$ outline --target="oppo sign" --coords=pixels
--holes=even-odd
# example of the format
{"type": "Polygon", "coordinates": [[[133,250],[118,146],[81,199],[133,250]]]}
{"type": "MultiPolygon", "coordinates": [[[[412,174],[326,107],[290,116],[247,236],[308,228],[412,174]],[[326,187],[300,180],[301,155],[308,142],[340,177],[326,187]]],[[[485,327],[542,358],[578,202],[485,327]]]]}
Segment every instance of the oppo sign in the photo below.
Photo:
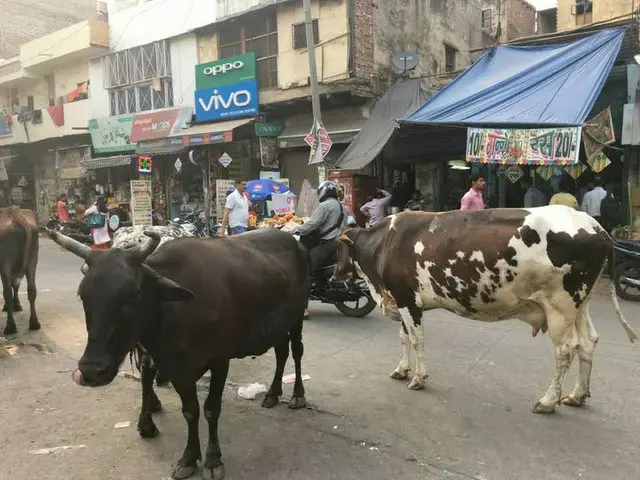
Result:
{"type": "Polygon", "coordinates": [[[244,68],[244,61],[238,60],[232,63],[226,63],[209,66],[205,67],[202,71],[203,74],[209,76],[215,76],[219,74],[224,74],[231,71],[240,69],[244,68]]]}

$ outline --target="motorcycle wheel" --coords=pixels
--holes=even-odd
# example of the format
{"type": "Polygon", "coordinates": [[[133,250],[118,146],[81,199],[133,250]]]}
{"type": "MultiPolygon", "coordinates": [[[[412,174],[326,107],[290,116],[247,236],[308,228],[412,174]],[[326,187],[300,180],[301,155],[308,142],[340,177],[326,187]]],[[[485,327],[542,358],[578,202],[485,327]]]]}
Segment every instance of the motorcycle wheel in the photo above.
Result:
{"type": "Polygon", "coordinates": [[[377,304],[368,292],[368,288],[361,279],[358,283],[363,292],[363,296],[358,299],[355,303],[355,306],[351,306],[354,302],[337,302],[333,305],[344,315],[353,318],[361,318],[369,314],[376,308],[377,304]],[[365,300],[364,304],[361,300],[365,300]]]}
{"type": "Polygon", "coordinates": [[[616,294],[621,298],[628,301],[640,301],[640,291],[637,287],[625,284],[621,282],[621,277],[629,277],[635,279],[640,279],[640,266],[637,261],[627,261],[615,266],[613,279],[615,283],[616,294]]]}

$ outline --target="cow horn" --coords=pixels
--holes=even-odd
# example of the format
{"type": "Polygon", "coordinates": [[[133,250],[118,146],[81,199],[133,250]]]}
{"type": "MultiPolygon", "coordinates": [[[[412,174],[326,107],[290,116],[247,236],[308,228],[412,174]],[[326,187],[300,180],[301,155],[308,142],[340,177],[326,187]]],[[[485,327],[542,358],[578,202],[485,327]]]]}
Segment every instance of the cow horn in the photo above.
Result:
{"type": "Polygon", "coordinates": [[[90,247],[59,233],[51,229],[47,228],[46,231],[52,240],[65,249],[76,255],[81,258],[82,257],[86,262],[92,253],[92,249],[90,247]]]}
{"type": "Polygon", "coordinates": [[[145,231],[144,234],[149,238],[144,245],[140,246],[137,253],[138,259],[141,263],[145,261],[147,257],[151,255],[155,251],[159,245],[161,241],[162,237],[158,232],[150,231],[145,231]]]}

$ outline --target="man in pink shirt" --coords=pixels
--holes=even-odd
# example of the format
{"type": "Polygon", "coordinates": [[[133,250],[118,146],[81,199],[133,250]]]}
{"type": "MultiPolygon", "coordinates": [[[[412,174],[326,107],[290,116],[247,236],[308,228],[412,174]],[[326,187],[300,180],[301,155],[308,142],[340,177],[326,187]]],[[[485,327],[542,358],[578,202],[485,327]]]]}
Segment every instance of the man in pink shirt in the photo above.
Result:
{"type": "Polygon", "coordinates": [[[478,173],[473,173],[470,178],[471,182],[471,189],[465,194],[461,200],[461,210],[481,210],[485,208],[483,197],[483,193],[486,185],[486,181],[482,175],[478,173]]]}

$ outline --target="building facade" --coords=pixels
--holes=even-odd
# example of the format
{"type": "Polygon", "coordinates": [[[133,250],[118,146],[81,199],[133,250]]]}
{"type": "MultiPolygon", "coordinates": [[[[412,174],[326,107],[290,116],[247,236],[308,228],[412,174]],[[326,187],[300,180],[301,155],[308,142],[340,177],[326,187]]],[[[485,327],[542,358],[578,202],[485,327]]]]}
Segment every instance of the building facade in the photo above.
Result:
{"type": "Polygon", "coordinates": [[[562,31],[574,29],[589,24],[617,19],[621,17],[630,15],[639,8],[638,2],[634,0],[558,0],[557,5],[557,27],[558,31],[562,31]]]}
{"type": "Polygon", "coordinates": [[[496,43],[506,43],[515,40],[519,38],[531,36],[536,34],[536,9],[529,3],[525,0],[484,0],[482,3],[482,17],[481,22],[484,39],[484,46],[488,46],[496,43]]]}

